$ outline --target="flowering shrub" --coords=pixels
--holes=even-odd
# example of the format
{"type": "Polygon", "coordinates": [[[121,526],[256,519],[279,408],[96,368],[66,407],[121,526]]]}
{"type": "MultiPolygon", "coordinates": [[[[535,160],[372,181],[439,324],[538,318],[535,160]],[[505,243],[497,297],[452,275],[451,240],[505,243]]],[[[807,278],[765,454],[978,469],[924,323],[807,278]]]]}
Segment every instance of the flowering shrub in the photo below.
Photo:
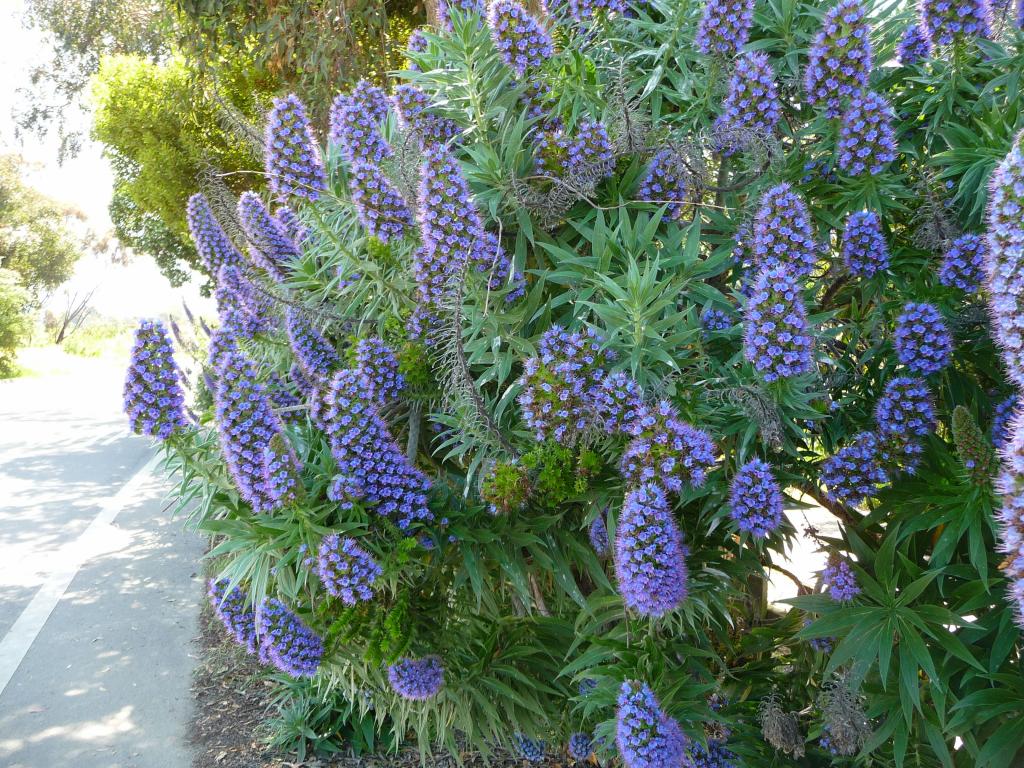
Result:
{"type": "Polygon", "coordinates": [[[193,524],[214,536],[219,570],[209,595],[231,636],[270,667],[337,691],[398,740],[415,737],[422,749],[505,746],[526,759],[618,760],[626,768],[747,765],[1016,766],[1024,759],[1024,698],[1019,630],[1024,615],[1024,427],[1015,412],[1024,380],[1024,128],[1018,83],[1024,47],[1010,8],[922,1],[920,8],[855,0],[809,8],[788,2],[626,3],[609,0],[544,4],[445,2],[440,30],[417,30],[404,68],[386,88],[363,83],[326,106],[281,97],[268,114],[266,160],[273,202],[247,192],[236,207],[225,188],[190,200],[188,220],[219,305],[216,325],[185,389],[165,333],[143,325],[125,392],[132,427],[163,440],[193,524]],[[821,557],[812,567],[784,562],[797,536],[821,557]]]}

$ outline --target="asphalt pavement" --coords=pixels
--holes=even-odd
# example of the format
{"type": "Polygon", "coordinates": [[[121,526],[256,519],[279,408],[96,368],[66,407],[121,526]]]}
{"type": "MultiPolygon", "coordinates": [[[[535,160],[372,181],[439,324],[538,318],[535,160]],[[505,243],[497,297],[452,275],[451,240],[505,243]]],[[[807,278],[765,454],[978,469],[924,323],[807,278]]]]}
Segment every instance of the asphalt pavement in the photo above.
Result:
{"type": "Polygon", "coordinates": [[[165,512],[167,483],[159,473],[153,441],[129,434],[121,409],[121,372],[116,365],[83,362],[73,373],[0,382],[0,767],[21,768],[189,768],[190,758],[185,729],[190,713],[189,683],[194,661],[193,641],[203,585],[198,574],[203,542],[165,512]]]}

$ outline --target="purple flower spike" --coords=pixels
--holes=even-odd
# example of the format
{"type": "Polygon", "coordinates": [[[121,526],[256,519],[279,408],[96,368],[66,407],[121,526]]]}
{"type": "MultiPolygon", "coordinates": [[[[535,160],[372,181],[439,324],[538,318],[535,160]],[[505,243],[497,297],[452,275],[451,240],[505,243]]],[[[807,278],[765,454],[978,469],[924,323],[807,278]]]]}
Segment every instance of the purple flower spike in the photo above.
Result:
{"type": "Polygon", "coordinates": [[[617,702],[616,727],[616,742],[625,768],[678,768],[683,765],[687,741],[678,723],[665,714],[653,692],[647,684],[636,681],[627,681],[622,684],[617,702]]]}
{"type": "Polygon", "coordinates": [[[449,12],[449,8],[454,8],[463,14],[475,14],[482,19],[486,16],[486,8],[483,0],[439,0],[438,5],[438,11],[441,27],[450,32],[454,30],[449,12]]]}
{"type": "Polygon", "coordinates": [[[323,539],[319,548],[317,560],[317,573],[328,593],[339,598],[347,605],[352,606],[359,602],[373,599],[373,585],[382,572],[381,568],[371,556],[350,537],[341,537],[337,534],[330,534],[323,539]]]}
{"type": "MultiPolygon", "coordinates": [[[[781,118],[781,105],[778,95],[774,74],[768,56],[759,52],[749,52],[740,55],[735,62],[735,67],[720,117],[716,120],[715,127],[725,131],[751,130],[763,137],[771,136],[781,118]]],[[[732,154],[733,147],[729,146],[724,149],[725,154],[732,154]]]]}
{"type": "Polygon", "coordinates": [[[304,314],[295,308],[289,308],[286,314],[286,327],[293,354],[302,372],[308,380],[327,382],[341,363],[338,353],[326,338],[309,324],[304,314]]]}
{"type": "Polygon", "coordinates": [[[746,306],[744,321],[744,354],[767,383],[804,374],[812,371],[812,343],[807,326],[807,317],[800,289],[790,270],[784,266],[766,266],[759,272],[752,286],[751,294],[746,306]]]}
{"type": "Polygon", "coordinates": [[[258,195],[252,192],[245,192],[240,197],[238,203],[239,220],[250,243],[250,253],[254,262],[263,269],[275,280],[282,281],[288,278],[288,263],[301,258],[298,248],[287,232],[270,213],[258,195]]]}
{"type": "Polygon", "coordinates": [[[578,22],[584,22],[596,16],[601,12],[622,14],[626,12],[627,6],[625,0],[568,0],[569,16],[578,22]]]}
{"type": "Polygon", "coordinates": [[[580,761],[587,760],[593,752],[593,738],[591,734],[580,732],[576,732],[571,735],[568,743],[568,752],[573,759],[580,761]]]}
{"type": "Polygon", "coordinates": [[[437,695],[445,684],[445,669],[439,656],[431,655],[417,659],[405,658],[388,667],[388,679],[395,692],[403,698],[415,701],[427,700],[437,695]]]}
{"type": "Polygon", "coordinates": [[[304,624],[285,604],[275,598],[270,598],[263,603],[258,614],[259,645],[258,656],[261,662],[273,665],[279,670],[293,677],[312,677],[318,672],[324,650],[321,638],[304,624]]]}
{"type": "Polygon", "coordinates": [[[229,584],[227,580],[211,579],[208,584],[208,595],[215,614],[222,622],[232,638],[250,654],[256,652],[258,642],[256,633],[255,612],[248,604],[248,598],[245,592],[237,586],[228,589],[229,584]]]}
{"type": "Polygon", "coordinates": [[[729,330],[734,325],[734,321],[728,312],[721,310],[709,305],[701,313],[700,320],[703,331],[706,338],[718,332],[729,330]]]}
{"type": "Polygon", "coordinates": [[[595,551],[600,557],[604,557],[609,553],[610,547],[610,542],[604,512],[595,517],[588,530],[588,536],[591,544],[595,551]]]}
{"type": "Polygon", "coordinates": [[[418,521],[430,521],[434,517],[427,505],[427,494],[431,487],[430,480],[411,463],[389,432],[387,425],[379,415],[377,394],[367,377],[353,369],[342,369],[334,375],[327,395],[319,409],[318,419],[323,422],[339,472],[328,492],[329,497],[348,508],[357,500],[373,506],[375,512],[393,519],[402,530],[407,530],[418,521]]]}
{"type": "Polygon", "coordinates": [[[985,269],[993,338],[1001,350],[1009,378],[1020,388],[1024,388],[1024,131],[1015,138],[1010,151],[992,174],[988,221],[988,252],[985,269]]]}
{"type": "Polygon", "coordinates": [[[495,45],[505,62],[518,78],[524,78],[528,73],[541,67],[554,53],[554,47],[550,36],[545,27],[520,4],[514,0],[492,0],[488,9],[488,22],[495,45]]]}
{"type": "Polygon", "coordinates": [[[987,38],[991,36],[990,11],[988,0],[917,0],[923,33],[927,34],[933,46],[949,45],[976,37],[987,38]]]}
{"type": "Polygon", "coordinates": [[[517,398],[527,426],[532,429],[538,442],[551,438],[563,444],[573,444],[594,424],[599,415],[593,404],[601,399],[601,387],[607,355],[601,350],[602,339],[592,331],[569,333],[556,325],[544,333],[538,345],[538,356],[524,361],[524,372],[519,381],[522,390],[517,398]]]}
{"type": "Polygon", "coordinates": [[[828,588],[828,593],[832,600],[839,602],[847,602],[851,600],[862,591],[857,584],[855,576],[848,562],[844,560],[832,559],[822,573],[822,581],[828,588]]]}
{"type": "Polygon", "coordinates": [[[845,223],[841,253],[843,260],[852,274],[864,278],[870,278],[887,269],[890,262],[890,253],[882,229],[879,215],[873,211],[858,211],[848,215],[845,223]]]}
{"type": "Polygon", "coordinates": [[[865,499],[874,495],[880,486],[884,486],[889,482],[889,478],[880,461],[880,451],[878,438],[871,432],[863,432],[855,436],[851,444],[838,450],[835,454],[824,461],[821,468],[821,482],[826,486],[828,498],[832,501],[853,507],[859,505],[865,499]]]}
{"type": "Polygon", "coordinates": [[[999,550],[1006,556],[1003,572],[1008,581],[1008,597],[1015,610],[1015,615],[1018,625],[1024,630],[1024,418],[1017,417],[1011,427],[1009,439],[1002,452],[1004,469],[997,481],[997,489],[1002,497],[1002,506],[996,516],[1000,529],[999,550]]]}
{"type": "Polygon", "coordinates": [[[730,486],[730,496],[731,518],[737,523],[739,530],[749,532],[756,538],[762,538],[776,530],[781,523],[783,514],[783,498],[781,490],[768,464],[760,459],[755,458],[749,461],[739,469],[730,486]]]}
{"type": "Polygon", "coordinates": [[[706,55],[714,55],[729,58],[737,55],[748,40],[753,21],[754,0],[707,0],[697,31],[695,42],[698,49],[706,55]]]}
{"type": "Polygon", "coordinates": [[[913,473],[919,463],[923,448],[920,440],[932,432],[936,418],[932,398],[926,383],[920,379],[906,376],[897,376],[889,381],[875,408],[875,418],[879,440],[880,459],[885,467],[892,469],[901,468],[913,473]]]}
{"type": "Polygon", "coordinates": [[[841,120],[838,144],[838,167],[849,176],[858,176],[868,173],[876,175],[897,158],[896,138],[892,126],[893,111],[887,100],[874,92],[865,91],[854,96],[841,120]]]}
{"type": "Polygon", "coordinates": [[[623,371],[618,371],[604,377],[597,401],[598,421],[604,431],[610,434],[621,433],[631,435],[643,413],[643,394],[641,388],[633,378],[623,371]]]}
{"type": "Polygon", "coordinates": [[[1019,404],[1019,398],[1017,394],[1013,394],[998,402],[995,407],[991,432],[991,440],[994,447],[999,450],[1004,449],[1009,437],[1009,428],[1019,404]]]}
{"type": "Polygon", "coordinates": [[[379,338],[368,338],[360,340],[356,347],[355,354],[356,365],[359,372],[366,377],[379,401],[383,404],[395,401],[405,388],[405,379],[399,371],[399,363],[392,349],[379,338]]]}
{"type": "Polygon", "coordinates": [[[976,234],[965,234],[953,241],[944,255],[939,271],[939,281],[944,285],[957,288],[969,294],[975,293],[980,289],[984,271],[984,266],[988,258],[988,247],[984,237],[976,234]]]}
{"type": "Polygon", "coordinates": [[[403,130],[416,135],[423,149],[439,143],[446,143],[461,132],[458,125],[451,120],[432,112],[430,98],[424,91],[410,84],[401,84],[395,88],[393,99],[400,126],[403,130]]]}
{"type": "Polygon", "coordinates": [[[255,365],[238,351],[225,353],[217,375],[215,401],[216,419],[221,447],[229,473],[242,498],[251,505],[255,513],[268,513],[279,507],[278,503],[268,487],[263,458],[272,438],[283,431],[282,422],[274,412],[264,387],[258,380],[258,371],[255,365]]]}
{"type": "Polygon", "coordinates": [[[191,235],[202,264],[209,275],[216,278],[223,266],[241,266],[245,261],[215,217],[205,196],[197,192],[189,198],[186,208],[186,217],[191,235]]]}
{"type": "Polygon", "coordinates": [[[515,750],[522,758],[531,763],[537,763],[542,762],[545,756],[546,746],[545,741],[532,738],[521,732],[515,732],[512,739],[515,750]]]}
{"type": "Polygon", "coordinates": [[[755,265],[760,268],[785,266],[795,280],[801,280],[812,273],[818,258],[818,248],[814,240],[809,213],[802,197],[786,182],[767,190],[762,196],[753,222],[753,257],[755,265]]]}
{"type": "Polygon", "coordinates": [[[313,200],[317,200],[326,187],[326,176],[319,149],[314,137],[304,106],[297,96],[291,94],[285,97],[275,99],[268,118],[265,158],[265,167],[271,188],[275,195],[283,201],[292,196],[313,200]]]}
{"type": "Polygon", "coordinates": [[[173,345],[166,329],[160,321],[142,320],[136,331],[123,391],[124,409],[133,432],[166,439],[175,433],[188,427],[184,406],[184,395],[181,387],[182,375],[173,357],[173,345]]]}
{"type": "Polygon", "coordinates": [[[378,166],[356,161],[352,165],[349,176],[349,189],[360,221],[370,234],[385,243],[403,238],[407,229],[413,226],[413,216],[401,195],[391,184],[378,166]]]}
{"type": "Polygon", "coordinates": [[[663,217],[665,221],[677,219],[684,208],[688,195],[688,187],[689,175],[682,163],[678,152],[672,147],[663,147],[656,152],[637,191],[637,200],[658,203],[668,203],[663,217]]]}
{"type": "Polygon", "coordinates": [[[338,95],[333,102],[330,117],[330,127],[329,140],[340,147],[346,160],[350,164],[360,163],[376,166],[383,160],[391,157],[393,153],[389,145],[385,141],[379,129],[380,120],[375,118],[380,109],[366,103],[354,93],[338,95]]]}
{"type": "Polygon", "coordinates": [[[930,39],[923,31],[919,22],[915,21],[907,26],[897,48],[897,55],[899,63],[906,67],[912,66],[932,56],[932,47],[930,39]]]}
{"type": "Polygon", "coordinates": [[[619,589],[626,606],[640,615],[658,617],[679,607],[687,595],[687,572],[681,535],[664,492],[659,485],[649,482],[627,493],[618,522],[614,553],[615,571],[619,589]]]}
{"type": "Polygon", "coordinates": [[[953,347],[953,340],[938,309],[929,304],[911,302],[906,304],[896,321],[894,344],[899,361],[913,372],[924,375],[935,373],[946,367],[950,363],[953,347]]]}
{"type": "Polygon", "coordinates": [[[627,446],[621,458],[620,471],[628,487],[633,488],[650,483],[657,483],[670,493],[681,493],[685,485],[699,489],[704,483],[708,473],[717,464],[717,447],[707,433],[682,421],[671,403],[663,400],[655,408],[644,408],[629,432],[634,437],[627,446]]]}
{"type": "Polygon", "coordinates": [[[867,9],[862,0],[841,0],[826,13],[821,27],[809,51],[809,61],[805,74],[805,88],[810,105],[824,105],[827,117],[834,118],[839,116],[842,103],[867,87],[872,64],[872,49],[870,39],[870,29],[867,19],[867,9]]]}

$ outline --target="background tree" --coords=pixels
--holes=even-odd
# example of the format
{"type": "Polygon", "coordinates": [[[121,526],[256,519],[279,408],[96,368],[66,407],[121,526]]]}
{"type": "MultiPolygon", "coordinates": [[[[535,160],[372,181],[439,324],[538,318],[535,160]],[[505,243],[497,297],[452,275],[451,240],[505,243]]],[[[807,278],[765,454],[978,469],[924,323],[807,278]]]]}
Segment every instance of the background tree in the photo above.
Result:
{"type": "Polygon", "coordinates": [[[0,267],[18,273],[23,289],[28,292],[28,303],[36,307],[44,296],[70,278],[83,251],[83,239],[72,230],[71,223],[81,220],[81,214],[48,198],[26,185],[22,177],[22,161],[14,155],[0,156],[0,267]]]}
{"type": "Polygon", "coordinates": [[[139,56],[112,56],[103,60],[93,86],[94,117],[93,136],[103,143],[115,174],[115,187],[110,212],[117,236],[124,245],[153,256],[165,276],[176,286],[187,278],[186,268],[200,269],[195,250],[188,239],[184,208],[202,173],[211,167],[224,174],[230,188],[260,187],[260,178],[249,174],[259,168],[258,133],[245,142],[238,134],[238,126],[229,123],[249,120],[261,112],[277,82],[251,69],[225,63],[215,80],[210,76],[194,77],[184,57],[176,57],[162,63],[152,63],[139,56]]]}

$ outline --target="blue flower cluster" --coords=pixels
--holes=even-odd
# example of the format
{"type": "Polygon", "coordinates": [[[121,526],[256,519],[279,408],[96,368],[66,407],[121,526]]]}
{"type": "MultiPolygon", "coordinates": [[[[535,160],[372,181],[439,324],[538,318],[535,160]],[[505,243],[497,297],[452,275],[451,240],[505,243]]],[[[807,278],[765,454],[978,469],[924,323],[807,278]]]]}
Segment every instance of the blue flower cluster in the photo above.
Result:
{"type": "Polygon", "coordinates": [[[851,100],[849,107],[842,116],[838,141],[838,167],[852,177],[868,173],[875,175],[881,173],[887,165],[896,159],[896,139],[892,124],[892,109],[887,100],[874,92],[865,90],[856,94],[851,100]]]}
{"type": "Polygon", "coordinates": [[[1024,131],[1015,138],[1011,150],[991,175],[991,190],[988,217],[989,252],[986,267],[986,286],[988,290],[993,337],[1001,350],[1009,378],[1020,388],[1024,388],[1024,131]]]}
{"type": "Polygon", "coordinates": [[[358,86],[351,93],[338,95],[333,102],[330,115],[329,141],[340,147],[347,162],[351,164],[360,163],[376,166],[383,160],[391,157],[393,153],[380,131],[379,126],[387,113],[388,99],[378,87],[372,86],[373,91],[358,91],[358,86]]]}
{"type": "Polygon", "coordinates": [[[258,615],[259,646],[258,657],[262,663],[271,664],[279,670],[294,677],[312,677],[318,672],[324,650],[322,639],[309,628],[282,602],[275,598],[269,598],[261,605],[258,615]]]}
{"type": "Polygon", "coordinates": [[[828,587],[828,592],[831,599],[838,602],[849,602],[857,595],[862,591],[857,584],[856,577],[847,561],[833,558],[822,572],[822,583],[828,587]]]}
{"type": "Polygon", "coordinates": [[[389,432],[387,426],[378,413],[377,394],[367,377],[352,369],[342,369],[333,376],[321,415],[340,474],[335,478],[328,495],[347,509],[353,501],[363,501],[376,506],[376,513],[392,518],[402,530],[407,530],[417,521],[428,521],[434,518],[427,505],[427,494],[431,486],[429,479],[411,463],[389,432]]]}
{"type": "Polygon", "coordinates": [[[591,544],[597,554],[602,557],[607,555],[610,548],[610,543],[604,510],[599,515],[595,517],[588,529],[588,536],[591,544]]]}
{"type": "MultiPolygon", "coordinates": [[[[425,28],[419,27],[411,32],[407,40],[406,47],[407,54],[416,54],[426,52],[428,47],[428,40],[425,28]]],[[[419,65],[409,55],[406,65],[406,69],[413,72],[421,71],[419,65]]],[[[445,6],[445,2],[439,2],[439,8],[445,6]]]]}
{"type": "Polygon", "coordinates": [[[385,243],[404,238],[407,227],[412,227],[414,223],[413,216],[404,199],[389,181],[378,166],[360,161],[354,161],[349,171],[348,180],[351,197],[360,221],[370,234],[385,243]]]}
{"type": "Polygon", "coordinates": [[[571,735],[568,742],[568,750],[569,754],[573,759],[581,761],[588,759],[593,752],[593,738],[591,734],[580,732],[576,732],[571,735]]]}
{"type": "Polygon", "coordinates": [[[682,421],[671,403],[664,399],[652,408],[646,408],[630,429],[632,439],[627,445],[621,458],[620,471],[628,487],[633,488],[650,483],[656,483],[669,492],[680,493],[685,484],[698,489],[705,482],[707,473],[717,463],[717,449],[713,440],[707,433],[682,421]]]}
{"type": "Polygon", "coordinates": [[[282,508],[296,503],[302,499],[305,494],[300,475],[300,464],[294,449],[281,432],[271,438],[263,451],[262,460],[263,480],[269,500],[274,508],[282,508]]]}
{"type": "Polygon", "coordinates": [[[993,446],[1001,451],[1005,446],[1009,437],[1009,428],[1019,405],[1019,398],[1017,394],[1013,394],[995,404],[993,421],[991,429],[991,438],[993,446]]]}
{"type": "Polygon", "coordinates": [[[581,22],[592,18],[601,12],[624,14],[628,8],[625,0],[568,0],[567,5],[571,18],[581,22]]]}
{"type": "Polygon", "coordinates": [[[687,596],[687,573],[682,537],[663,489],[657,483],[646,483],[627,493],[618,522],[614,553],[615,573],[621,595],[626,606],[641,615],[658,617],[677,608],[687,596]]]}
{"type": "Polygon", "coordinates": [[[997,489],[1002,497],[1002,505],[996,517],[1001,530],[999,549],[1006,557],[1003,572],[1009,582],[1008,591],[1011,603],[1014,607],[1018,625],[1024,628],[1024,418],[1016,418],[1010,430],[1010,436],[1002,451],[1004,469],[997,481],[997,489]]]}
{"type": "Polygon", "coordinates": [[[904,365],[915,373],[926,375],[938,372],[949,364],[953,348],[953,340],[938,309],[927,303],[910,302],[906,304],[896,321],[894,344],[898,359],[904,365]]]}
{"type": "Polygon", "coordinates": [[[908,24],[898,44],[897,51],[898,62],[903,66],[908,67],[931,57],[932,53],[932,46],[929,38],[923,31],[919,22],[915,20],[908,24]]]}
{"type": "Polygon", "coordinates": [[[841,255],[850,273],[863,278],[870,278],[890,267],[890,252],[883,233],[879,215],[873,211],[858,211],[848,214],[844,228],[841,255]]]}
{"type": "Polygon", "coordinates": [[[354,605],[358,602],[373,599],[373,584],[383,571],[375,560],[350,537],[342,537],[335,533],[324,537],[318,550],[317,563],[317,573],[327,592],[333,596],[340,598],[346,605],[354,605]]]}
{"type": "Polygon", "coordinates": [[[677,219],[684,208],[688,195],[688,182],[690,177],[675,147],[668,146],[658,150],[653,157],[637,191],[637,200],[659,203],[668,203],[663,217],[665,221],[677,219]]]}
{"type": "Polygon", "coordinates": [[[458,125],[448,118],[431,112],[431,100],[425,92],[411,84],[402,84],[395,87],[393,100],[400,127],[416,136],[424,148],[437,143],[446,143],[461,132],[458,125]]]}
{"type": "Polygon", "coordinates": [[[834,118],[839,116],[842,103],[867,87],[872,64],[872,51],[866,5],[860,0],[842,0],[828,10],[809,51],[809,60],[805,75],[805,88],[810,105],[824,105],[827,117],[834,118]]]}
{"type": "Polygon", "coordinates": [[[394,691],[403,698],[420,701],[432,698],[440,692],[445,682],[445,670],[441,659],[435,654],[420,658],[403,658],[388,667],[388,679],[394,691]]]}
{"type": "Polygon", "coordinates": [[[243,338],[251,338],[256,334],[268,332],[273,326],[271,314],[273,309],[268,298],[257,289],[237,266],[223,266],[217,276],[214,295],[222,324],[243,338]]]}
{"type": "Polygon", "coordinates": [[[759,272],[752,286],[744,317],[744,354],[767,383],[812,371],[812,341],[807,329],[807,317],[799,286],[791,270],[784,265],[766,266],[759,272]]]}
{"type": "Polygon", "coordinates": [[[697,48],[706,55],[714,55],[730,58],[738,54],[748,40],[753,21],[754,0],[707,0],[697,30],[695,41],[697,48]]]}
{"type": "Polygon", "coordinates": [[[359,341],[355,349],[355,360],[358,371],[367,378],[376,397],[382,404],[395,401],[405,388],[405,378],[399,371],[399,362],[392,349],[379,338],[366,338],[359,341]]]}
{"type": "Polygon", "coordinates": [[[918,6],[923,32],[927,34],[933,46],[949,45],[968,38],[977,37],[987,38],[991,36],[989,0],[918,0],[918,6]]]}
{"type": "Polygon", "coordinates": [[[274,412],[264,387],[258,380],[258,370],[252,362],[238,351],[228,351],[223,357],[216,379],[215,410],[221,448],[230,475],[242,498],[251,505],[255,513],[267,513],[277,508],[277,504],[267,485],[264,464],[264,452],[273,437],[283,431],[283,424],[274,412]]]}
{"type": "Polygon", "coordinates": [[[520,78],[541,67],[545,61],[553,55],[554,49],[551,37],[540,21],[534,17],[519,3],[514,0],[492,0],[488,9],[488,22],[495,45],[508,67],[520,78]]]}
{"type": "Polygon", "coordinates": [[[709,738],[705,747],[698,741],[690,741],[687,751],[686,760],[683,764],[688,768],[737,768],[739,764],[736,754],[727,747],[725,740],[709,738]]]}
{"type": "Polygon", "coordinates": [[[326,187],[326,176],[319,149],[314,137],[304,106],[295,94],[283,97],[274,99],[268,118],[265,142],[265,167],[271,189],[278,198],[285,200],[292,195],[314,201],[326,187]]]}
{"type": "Polygon", "coordinates": [[[414,255],[414,273],[417,284],[418,312],[429,324],[437,313],[450,289],[452,280],[462,274],[468,260],[485,260],[487,264],[493,263],[494,256],[488,248],[494,243],[487,237],[480,214],[472,202],[469,187],[454,157],[442,146],[432,145],[425,150],[419,192],[419,221],[423,245],[414,255]]]}
{"type": "Polygon", "coordinates": [[[624,371],[617,371],[603,377],[595,406],[598,413],[598,420],[603,430],[609,434],[631,434],[643,414],[643,393],[638,383],[624,371]]]}
{"type": "Polygon", "coordinates": [[[543,740],[534,739],[521,732],[517,732],[513,734],[513,746],[517,754],[522,758],[529,762],[536,763],[540,762],[545,758],[546,745],[543,740]]]}
{"type": "Polygon", "coordinates": [[[975,234],[965,234],[955,239],[946,251],[939,272],[939,281],[944,285],[957,288],[967,293],[975,293],[980,289],[988,253],[987,244],[983,236],[975,234]]]}
{"type": "Polygon", "coordinates": [[[304,225],[299,217],[292,209],[285,205],[280,205],[276,210],[274,215],[278,225],[299,248],[310,242],[311,234],[308,228],[304,225]]]}
{"type": "Polygon", "coordinates": [[[734,321],[728,312],[716,308],[713,306],[709,305],[701,312],[700,319],[705,338],[717,332],[728,330],[734,325],[734,321]]]}
{"type": "Polygon", "coordinates": [[[182,375],[173,357],[173,345],[166,329],[159,320],[142,320],[136,331],[123,390],[123,406],[133,432],[165,439],[188,426],[184,405],[184,395],[181,387],[182,375]]]}
{"type": "Polygon", "coordinates": [[[324,336],[311,326],[302,312],[294,308],[289,308],[286,313],[286,328],[292,352],[302,374],[313,383],[318,381],[326,383],[341,364],[341,359],[334,347],[324,336]]]}
{"type": "Polygon", "coordinates": [[[208,583],[208,595],[215,614],[221,621],[232,638],[250,654],[256,652],[258,642],[256,633],[255,612],[248,604],[248,597],[244,591],[236,585],[229,590],[228,580],[211,579],[208,583]]]}
{"type": "MultiPolygon", "coordinates": [[[[819,653],[828,654],[832,651],[835,638],[826,637],[812,638],[807,640],[812,649],[819,653]]],[[[805,618],[803,621],[803,629],[811,625],[811,619],[805,618]]]]}
{"type": "MultiPolygon", "coordinates": [[[[716,119],[715,127],[726,130],[749,129],[763,136],[770,136],[774,131],[782,115],[773,69],[768,56],[759,52],[747,52],[737,57],[721,115],[716,119]]],[[[726,147],[726,154],[731,153],[731,147],[726,147]]]]}
{"type": "Polygon", "coordinates": [[[264,205],[259,196],[253,192],[245,192],[239,197],[238,206],[239,221],[250,243],[250,254],[254,262],[261,267],[275,280],[282,281],[288,278],[287,264],[302,257],[298,248],[286,231],[264,205]]]}
{"type": "Polygon", "coordinates": [[[463,14],[474,13],[482,19],[486,16],[486,10],[484,0],[439,0],[438,5],[438,12],[441,26],[448,31],[452,31],[452,25],[449,13],[449,8],[455,8],[463,14]]]}
{"type": "Polygon", "coordinates": [[[538,344],[538,356],[524,361],[524,371],[519,381],[522,389],[517,399],[528,427],[533,430],[538,442],[551,438],[563,444],[573,444],[593,424],[596,414],[593,404],[599,400],[607,355],[601,349],[602,339],[589,329],[584,333],[567,331],[556,326],[545,331],[538,344]]]}
{"type": "Polygon", "coordinates": [[[687,741],[678,723],[663,711],[655,695],[647,684],[635,681],[627,681],[622,684],[617,702],[616,729],[616,740],[619,753],[626,768],[678,768],[684,764],[687,741]]]}
{"type": "Polygon", "coordinates": [[[931,395],[925,382],[917,378],[905,376],[897,376],[888,382],[874,412],[879,443],[880,459],[886,467],[893,468],[900,467],[912,473],[919,462],[923,449],[920,438],[926,437],[933,430],[936,417],[931,395]]]}
{"type": "Polygon", "coordinates": [[[889,477],[881,463],[878,437],[873,432],[862,432],[855,436],[850,444],[839,449],[835,454],[824,461],[821,468],[821,481],[826,487],[826,495],[831,501],[850,506],[857,506],[866,498],[873,496],[878,488],[889,483],[889,477]]]}
{"type": "Polygon", "coordinates": [[[191,236],[201,261],[208,274],[216,279],[223,266],[242,266],[243,258],[215,217],[205,196],[199,192],[190,197],[186,206],[186,216],[191,236]]]}
{"type": "Polygon", "coordinates": [[[737,524],[740,531],[749,532],[755,537],[761,538],[775,531],[782,522],[783,512],[783,498],[781,488],[772,473],[771,467],[761,459],[754,458],[740,467],[730,486],[730,516],[737,524]]]}
{"type": "Polygon", "coordinates": [[[608,176],[614,168],[614,159],[612,147],[606,128],[598,120],[582,119],[575,125],[575,132],[572,136],[564,134],[559,137],[559,147],[565,151],[562,160],[562,171],[569,178],[584,186],[594,183],[608,176]]]}
{"type": "Polygon", "coordinates": [[[818,247],[815,243],[808,210],[801,196],[786,182],[766,190],[760,200],[753,224],[752,259],[757,268],[785,266],[794,280],[801,280],[811,274],[818,259],[818,247]]]}

